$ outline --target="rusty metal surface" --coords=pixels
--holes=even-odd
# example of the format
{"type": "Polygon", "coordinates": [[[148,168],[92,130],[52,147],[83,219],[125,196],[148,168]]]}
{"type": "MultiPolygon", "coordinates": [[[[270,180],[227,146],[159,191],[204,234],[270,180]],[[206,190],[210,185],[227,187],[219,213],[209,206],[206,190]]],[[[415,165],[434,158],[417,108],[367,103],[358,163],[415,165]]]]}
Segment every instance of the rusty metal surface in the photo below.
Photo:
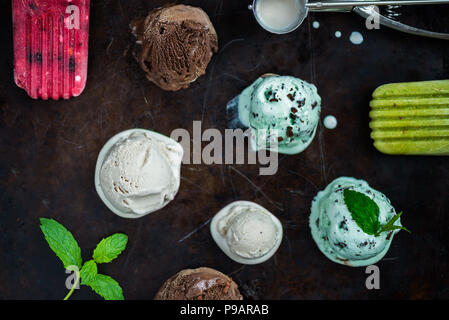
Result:
{"type": "MultiPolygon", "coordinates": [[[[133,39],[127,26],[131,20],[164,2],[137,0],[96,0],[92,2],[88,85],[82,96],[66,101],[34,101],[13,83],[11,7],[5,3],[1,10],[0,95],[0,292],[0,299],[60,299],[65,296],[65,273],[59,260],[48,247],[39,229],[38,217],[53,217],[71,230],[82,248],[83,258],[87,259],[100,238],[116,232],[129,234],[129,244],[126,250],[114,263],[100,266],[100,271],[112,276],[122,285],[126,299],[151,299],[165,280],[183,268],[208,266],[233,276],[246,299],[359,299],[398,298],[412,299],[449,298],[449,199],[449,172],[448,157],[408,157],[383,155],[375,150],[369,137],[368,118],[370,94],[381,83],[449,78],[449,42],[414,37],[386,29],[369,31],[364,28],[364,21],[354,14],[314,14],[294,33],[282,36],[270,35],[257,25],[244,1],[186,1],[203,8],[210,16],[219,36],[220,52],[214,56],[206,74],[184,91],[165,92],[148,82],[132,56],[133,39]],[[314,141],[302,154],[281,157],[278,174],[271,176],[259,176],[256,165],[183,165],[181,187],[175,200],[162,210],[137,220],[123,219],[110,212],[96,194],[93,181],[96,158],[104,143],[114,134],[133,127],[148,128],[168,135],[175,128],[192,129],[192,120],[202,120],[203,128],[226,128],[225,104],[260,75],[268,72],[293,75],[315,83],[323,100],[323,116],[333,114],[340,122],[336,130],[327,130],[321,125],[314,141]],[[308,219],[312,197],[335,178],[343,175],[365,179],[375,188],[385,193],[398,211],[404,211],[403,224],[413,231],[411,235],[401,231],[395,238],[388,254],[378,265],[381,271],[381,290],[367,290],[364,285],[366,277],[364,268],[348,268],[329,261],[317,248],[309,232],[308,219]],[[279,217],[284,226],[284,240],[274,258],[257,266],[243,266],[232,261],[216,246],[210,235],[207,222],[222,207],[234,200],[248,200],[258,202],[279,217]],[[366,40],[359,47],[350,43],[347,37],[353,31],[361,31],[366,40]],[[315,19],[322,24],[318,30],[311,26],[315,19]],[[336,30],[342,31],[342,39],[334,38],[336,30]]],[[[85,286],[73,294],[72,299],[99,299],[85,286]]]]}

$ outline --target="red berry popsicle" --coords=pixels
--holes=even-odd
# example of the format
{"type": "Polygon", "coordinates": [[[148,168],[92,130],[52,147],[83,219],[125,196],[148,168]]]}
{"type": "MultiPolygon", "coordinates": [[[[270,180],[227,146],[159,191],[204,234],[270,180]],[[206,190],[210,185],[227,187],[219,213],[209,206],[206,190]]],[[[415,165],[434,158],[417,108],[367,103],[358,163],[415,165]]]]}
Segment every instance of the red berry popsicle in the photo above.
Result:
{"type": "Polygon", "coordinates": [[[18,86],[26,90],[29,96],[35,99],[40,98],[46,100],[50,98],[57,100],[61,98],[65,99],[80,95],[85,88],[87,77],[88,52],[89,14],[90,0],[12,0],[13,16],[14,50],[14,67],[15,81],[18,86]]]}

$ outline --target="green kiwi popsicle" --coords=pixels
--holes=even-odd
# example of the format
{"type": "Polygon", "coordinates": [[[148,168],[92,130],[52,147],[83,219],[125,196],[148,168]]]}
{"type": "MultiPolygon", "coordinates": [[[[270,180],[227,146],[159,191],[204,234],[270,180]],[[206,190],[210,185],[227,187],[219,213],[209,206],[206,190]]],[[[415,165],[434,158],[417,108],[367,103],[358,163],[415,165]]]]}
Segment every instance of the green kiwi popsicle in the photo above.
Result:
{"type": "Polygon", "coordinates": [[[429,81],[402,83],[393,83],[380,86],[373,92],[373,99],[370,104],[371,108],[370,116],[371,120],[370,125],[372,131],[371,136],[374,141],[374,146],[381,152],[388,154],[419,155],[449,155],[449,80],[438,80],[436,81],[429,81]]]}

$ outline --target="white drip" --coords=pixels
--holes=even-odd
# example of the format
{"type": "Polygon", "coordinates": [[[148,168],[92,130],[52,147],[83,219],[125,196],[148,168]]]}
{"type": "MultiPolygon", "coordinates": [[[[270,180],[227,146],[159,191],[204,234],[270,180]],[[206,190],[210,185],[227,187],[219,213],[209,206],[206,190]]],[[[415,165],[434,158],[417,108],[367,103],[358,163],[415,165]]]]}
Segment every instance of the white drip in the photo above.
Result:
{"type": "Polygon", "coordinates": [[[360,45],[364,40],[363,35],[359,32],[356,31],[352,32],[350,36],[350,40],[353,44],[358,45],[360,45]]]}

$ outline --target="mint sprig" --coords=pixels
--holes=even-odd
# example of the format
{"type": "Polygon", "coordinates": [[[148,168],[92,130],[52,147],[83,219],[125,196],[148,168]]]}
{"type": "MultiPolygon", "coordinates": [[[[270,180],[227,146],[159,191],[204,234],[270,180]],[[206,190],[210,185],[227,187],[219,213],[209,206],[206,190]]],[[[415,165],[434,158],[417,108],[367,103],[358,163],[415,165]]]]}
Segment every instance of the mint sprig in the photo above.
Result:
{"type": "MultiPolygon", "coordinates": [[[[110,262],[118,256],[126,247],[129,238],[124,234],[118,233],[103,239],[97,246],[93,254],[93,259],[89,260],[83,264],[81,256],[81,250],[71,232],[54,219],[40,218],[41,229],[50,247],[60,259],[63,263],[65,268],[71,270],[76,269],[76,276],[75,283],[78,283],[81,277],[81,285],[86,285],[106,300],[124,300],[123,292],[118,282],[109,276],[98,273],[98,268],[97,263],[106,263],[110,262]]],[[[70,297],[74,290],[74,286],[63,300],[67,300],[70,297]]]]}
{"type": "Polygon", "coordinates": [[[353,218],[359,227],[366,233],[370,235],[374,235],[379,230],[380,224],[378,220],[379,212],[379,208],[377,204],[370,198],[364,194],[353,190],[345,189],[344,192],[344,199],[345,203],[353,218]]]}
{"type": "Polygon", "coordinates": [[[93,280],[88,284],[92,289],[94,291],[101,296],[106,300],[124,300],[122,289],[118,283],[118,282],[109,276],[101,274],[97,274],[93,280]]]}
{"type": "Polygon", "coordinates": [[[61,260],[65,268],[72,266],[76,266],[81,269],[82,260],[81,255],[81,250],[77,242],[70,231],[69,231],[63,226],[54,220],[53,219],[41,218],[40,221],[41,225],[41,229],[50,247],[61,260]]]}
{"type": "Polygon", "coordinates": [[[92,260],[88,260],[90,261],[85,262],[80,272],[81,274],[81,284],[83,285],[87,285],[93,281],[98,272],[97,264],[92,260]]]}
{"type": "Polygon", "coordinates": [[[111,236],[101,240],[101,241],[97,246],[93,253],[93,259],[98,263],[109,263],[114,259],[125,249],[127,244],[128,238],[125,234],[118,233],[111,236]]]}
{"type": "Polygon", "coordinates": [[[380,230],[374,235],[379,237],[380,233],[400,229],[404,230],[410,233],[412,232],[406,228],[402,226],[398,226],[394,225],[395,221],[399,219],[399,218],[403,213],[404,212],[400,212],[400,213],[396,215],[385,224],[386,225],[381,226],[380,230]]]}
{"type": "Polygon", "coordinates": [[[379,217],[379,208],[376,202],[364,194],[350,189],[345,189],[343,193],[344,197],[344,201],[352,217],[359,227],[366,233],[378,237],[383,232],[385,232],[400,229],[410,232],[407,228],[394,225],[394,224],[402,214],[402,212],[396,215],[385,224],[380,226],[379,217]]]}

